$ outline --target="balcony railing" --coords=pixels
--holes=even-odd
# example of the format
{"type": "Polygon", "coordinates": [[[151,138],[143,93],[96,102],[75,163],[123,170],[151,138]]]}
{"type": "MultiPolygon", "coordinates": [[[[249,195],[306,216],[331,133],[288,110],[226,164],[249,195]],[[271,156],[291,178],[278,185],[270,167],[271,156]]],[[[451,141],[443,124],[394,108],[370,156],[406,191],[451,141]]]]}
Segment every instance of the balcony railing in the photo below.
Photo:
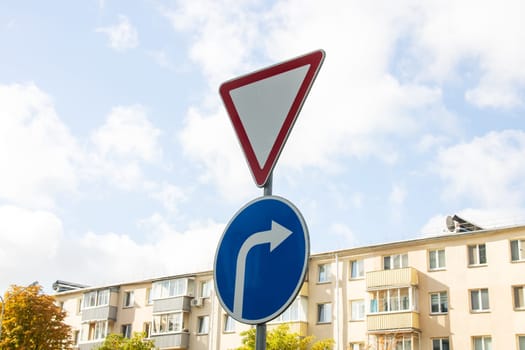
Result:
{"type": "Polygon", "coordinates": [[[414,268],[409,267],[405,268],[388,270],[383,270],[367,272],[366,277],[366,282],[367,290],[381,289],[387,287],[398,287],[417,286],[419,282],[418,281],[418,271],[414,268]]]}
{"type": "Polygon", "coordinates": [[[116,320],[117,316],[117,307],[109,305],[104,306],[96,307],[89,308],[82,309],[82,316],[81,318],[82,322],[96,320],[116,320]]]}
{"type": "Polygon", "coordinates": [[[367,327],[368,331],[385,331],[389,330],[410,329],[414,329],[418,330],[420,326],[419,321],[419,313],[411,311],[406,312],[393,313],[377,314],[371,314],[367,315],[367,327]]]}
{"type": "Polygon", "coordinates": [[[190,311],[190,305],[191,297],[187,296],[176,296],[178,297],[173,297],[153,300],[153,313],[157,313],[173,311],[190,311]]]}
{"type": "Polygon", "coordinates": [[[189,332],[179,332],[181,333],[176,333],[156,335],[152,335],[151,338],[155,343],[155,347],[160,349],[164,348],[177,349],[187,349],[189,344],[189,332]]]}

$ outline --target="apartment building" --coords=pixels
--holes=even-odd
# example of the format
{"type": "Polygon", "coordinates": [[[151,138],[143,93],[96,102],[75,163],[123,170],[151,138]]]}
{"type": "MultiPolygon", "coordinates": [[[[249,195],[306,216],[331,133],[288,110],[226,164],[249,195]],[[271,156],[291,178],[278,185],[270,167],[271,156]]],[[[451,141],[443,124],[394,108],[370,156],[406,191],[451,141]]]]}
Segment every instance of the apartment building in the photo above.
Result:
{"type": "MultiPolygon", "coordinates": [[[[356,248],[311,255],[307,277],[297,299],[282,315],[268,324],[269,329],[282,322],[290,324],[292,330],[303,336],[312,335],[319,339],[333,338],[337,350],[389,349],[402,350],[525,350],[525,226],[485,230],[469,223],[457,224],[461,219],[456,217],[456,229],[440,236],[356,248]]],[[[72,326],[78,349],[87,350],[101,343],[108,333],[120,333],[130,337],[133,332],[146,332],[160,349],[233,349],[241,345],[240,332],[251,327],[235,321],[223,311],[214,292],[212,271],[116,285],[84,288],[79,287],[59,292],[54,296],[68,313],[66,322],[72,326]]],[[[273,286],[267,286],[270,294],[273,286]]]]}

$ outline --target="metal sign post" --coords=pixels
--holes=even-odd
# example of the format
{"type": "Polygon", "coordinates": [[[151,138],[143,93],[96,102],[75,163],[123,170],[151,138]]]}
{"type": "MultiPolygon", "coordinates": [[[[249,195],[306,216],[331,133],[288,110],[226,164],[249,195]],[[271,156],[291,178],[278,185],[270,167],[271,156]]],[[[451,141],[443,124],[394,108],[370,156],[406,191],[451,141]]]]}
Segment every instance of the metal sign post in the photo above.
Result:
{"type": "MultiPolygon", "coordinates": [[[[256,324],[256,335],[255,350],[266,350],[266,323],[256,324]]],[[[264,196],[272,196],[273,171],[271,171],[268,177],[268,179],[264,186],[263,191],[264,196]]]]}

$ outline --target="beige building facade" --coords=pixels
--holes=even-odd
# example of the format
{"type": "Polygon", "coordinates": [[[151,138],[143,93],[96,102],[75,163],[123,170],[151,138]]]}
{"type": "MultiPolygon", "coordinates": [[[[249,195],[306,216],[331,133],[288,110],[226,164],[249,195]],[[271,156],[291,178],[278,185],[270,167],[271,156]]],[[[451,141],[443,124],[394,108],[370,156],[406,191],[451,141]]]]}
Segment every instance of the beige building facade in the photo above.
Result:
{"type": "MultiPolygon", "coordinates": [[[[268,324],[269,329],[280,323],[288,323],[292,330],[303,336],[312,335],[318,340],[329,338],[334,339],[336,350],[390,349],[401,350],[525,350],[525,226],[468,232],[449,233],[439,236],[349,249],[312,255],[309,260],[307,278],[296,300],[282,315],[268,324]]],[[[213,272],[209,271],[116,285],[73,289],[59,292],[54,296],[68,314],[66,322],[72,326],[77,349],[87,350],[101,344],[108,333],[120,333],[130,337],[134,332],[145,332],[160,349],[220,350],[233,349],[241,345],[240,332],[251,328],[232,319],[222,310],[214,291],[213,272]]],[[[279,286],[268,286],[269,293],[279,286]]]]}

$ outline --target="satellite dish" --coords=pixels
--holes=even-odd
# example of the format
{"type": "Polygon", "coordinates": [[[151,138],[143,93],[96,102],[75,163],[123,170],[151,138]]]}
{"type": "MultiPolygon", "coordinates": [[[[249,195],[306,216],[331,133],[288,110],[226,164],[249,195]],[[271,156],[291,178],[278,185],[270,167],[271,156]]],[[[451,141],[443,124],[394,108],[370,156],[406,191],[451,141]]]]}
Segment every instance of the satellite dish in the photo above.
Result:
{"type": "Polygon", "coordinates": [[[453,218],[451,216],[447,216],[446,219],[446,225],[450,232],[454,232],[455,230],[455,224],[453,218]]]}

